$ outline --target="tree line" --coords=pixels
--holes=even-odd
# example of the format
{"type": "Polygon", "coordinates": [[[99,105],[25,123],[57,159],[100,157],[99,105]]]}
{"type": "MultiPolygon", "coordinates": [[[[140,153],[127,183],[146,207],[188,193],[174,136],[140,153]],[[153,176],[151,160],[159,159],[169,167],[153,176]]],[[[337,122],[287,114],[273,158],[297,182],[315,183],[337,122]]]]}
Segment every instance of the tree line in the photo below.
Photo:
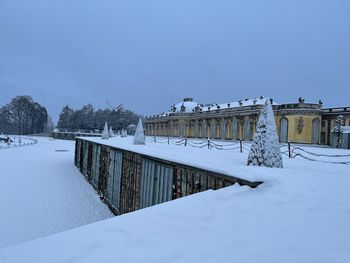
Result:
{"type": "MultiPolygon", "coordinates": [[[[16,96],[8,104],[0,108],[0,133],[18,135],[36,134],[54,130],[54,125],[45,107],[33,100],[33,98],[29,96],[16,96]]],[[[91,104],[87,104],[80,109],[75,110],[68,105],[64,106],[59,116],[57,127],[72,130],[82,129],[87,130],[102,130],[105,122],[108,122],[109,126],[116,130],[126,129],[131,124],[137,124],[138,120],[140,116],[131,111],[122,108],[114,109],[99,109],[95,110],[91,104]]]]}
{"type": "Polygon", "coordinates": [[[126,129],[129,125],[133,124],[137,124],[138,120],[140,116],[129,110],[121,108],[117,110],[108,108],[95,110],[91,104],[87,104],[80,109],[75,110],[68,105],[64,106],[59,116],[59,120],[56,128],[71,130],[96,130],[94,129],[102,130],[106,121],[114,130],[126,129]]]}
{"type": "Polygon", "coordinates": [[[18,135],[35,134],[45,132],[48,128],[48,123],[51,124],[46,108],[41,105],[33,100],[30,96],[17,96],[11,100],[11,102],[4,106],[0,108],[0,132],[7,134],[14,134],[18,135]]]}

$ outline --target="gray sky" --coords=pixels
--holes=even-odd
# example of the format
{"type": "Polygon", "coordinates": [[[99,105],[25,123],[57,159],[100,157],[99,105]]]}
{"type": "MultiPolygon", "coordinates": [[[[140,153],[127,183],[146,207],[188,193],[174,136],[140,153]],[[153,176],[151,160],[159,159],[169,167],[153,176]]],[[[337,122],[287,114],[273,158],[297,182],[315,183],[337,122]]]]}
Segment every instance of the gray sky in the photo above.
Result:
{"type": "Polygon", "coordinates": [[[296,101],[299,96],[304,96],[307,101],[317,102],[319,98],[323,99],[326,106],[350,106],[350,0],[344,0],[146,0],[123,1],[115,0],[0,0],[0,105],[6,104],[15,95],[32,95],[34,99],[46,106],[55,121],[65,103],[77,108],[89,102],[98,107],[106,107],[105,100],[113,104],[123,103],[128,108],[145,115],[158,113],[169,109],[171,105],[188,96],[194,97],[197,102],[225,102],[263,95],[272,97],[279,103],[296,101]]]}

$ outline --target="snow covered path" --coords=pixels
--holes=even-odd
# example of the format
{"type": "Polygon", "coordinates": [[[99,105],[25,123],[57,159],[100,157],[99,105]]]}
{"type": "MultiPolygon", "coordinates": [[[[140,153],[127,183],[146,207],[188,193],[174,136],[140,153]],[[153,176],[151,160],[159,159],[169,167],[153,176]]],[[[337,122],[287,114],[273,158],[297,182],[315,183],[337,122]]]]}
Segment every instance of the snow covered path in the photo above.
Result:
{"type": "Polygon", "coordinates": [[[90,185],[86,182],[74,165],[74,142],[70,141],[53,140],[48,138],[35,138],[39,140],[38,144],[20,148],[4,149],[0,150],[0,180],[1,184],[0,197],[0,248],[63,231],[111,217],[112,215],[108,208],[102,203],[90,185]],[[69,150],[67,151],[57,151],[55,150],[69,150]]]}

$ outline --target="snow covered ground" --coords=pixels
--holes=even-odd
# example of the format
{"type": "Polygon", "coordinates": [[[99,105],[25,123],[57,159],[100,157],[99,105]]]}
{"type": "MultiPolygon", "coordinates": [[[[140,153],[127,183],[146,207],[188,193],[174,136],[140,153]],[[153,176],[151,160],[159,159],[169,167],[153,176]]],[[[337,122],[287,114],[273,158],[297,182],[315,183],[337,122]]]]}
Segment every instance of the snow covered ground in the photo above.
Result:
{"type": "MultiPolygon", "coordinates": [[[[39,143],[32,145],[0,150],[0,180],[1,184],[0,197],[0,247],[3,247],[45,236],[101,220],[112,216],[111,212],[99,199],[90,185],[86,182],[75,167],[73,162],[74,154],[74,142],[70,141],[53,140],[48,138],[35,138],[39,143]]],[[[23,143],[27,143],[27,139],[23,139],[23,143]]]]}
{"type": "MultiPolygon", "coordinates": [[[[0,262],[168,262],[257,262],[261,263],[282,262],[286,263],[305,262],[346,263],[350,262],[350,178],[349,165],[309,161],[301,158],[289,159],[284,155],[284,169],[245,167],[248,152],[210,150],[163,144],[131,145],[132,138],[118,138],[106,141],[94,137],[94,140],[152,155],[168,155],[177,161],[184,160],[209,167],[237,176],[264,179],[265,183],[256,189],[246,187],[234,186],[216,191],[208,191],[89,225],[48,237],[6,248],[0,250],[0,262]]],[[[302,147],[313,152],[332,154],[350,154],[350,151],[343,150],[302,147]]]]}

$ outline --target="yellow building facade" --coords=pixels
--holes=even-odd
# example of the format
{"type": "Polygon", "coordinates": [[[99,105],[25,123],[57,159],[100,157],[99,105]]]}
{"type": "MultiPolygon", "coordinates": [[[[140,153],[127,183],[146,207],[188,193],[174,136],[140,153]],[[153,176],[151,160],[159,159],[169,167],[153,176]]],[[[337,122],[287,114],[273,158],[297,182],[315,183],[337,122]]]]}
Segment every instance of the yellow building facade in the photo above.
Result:
{"type": "MultiPolygon", "coordinates": [[[[200,104],[193,102],[193,98],[185,98],[181,103],[172,106],[170,111],[159,115],[147,117],[145,123],[145,131],[147,136],[162,136],[196,138],[208,138],[226,140],[240,140],[251,141],[254,135],[256,126],[262,106],[267,98],[260,97],[255,99],[240,100],[240,101],[222,104],[200,104]]],[[[343,115],[345,120],[345,125],[350,125],[350,107],[332,109],[322,109],[322,102],[318,103],[305,103],[304,99],[300,98],[297,103],[282,104],[272,103],[278,133],[281,142],[285,142],[290,141],[294,143],[319,144],[329,144],[331,130],[335,125],[334,121],[338,115],[343,115]]]]}

